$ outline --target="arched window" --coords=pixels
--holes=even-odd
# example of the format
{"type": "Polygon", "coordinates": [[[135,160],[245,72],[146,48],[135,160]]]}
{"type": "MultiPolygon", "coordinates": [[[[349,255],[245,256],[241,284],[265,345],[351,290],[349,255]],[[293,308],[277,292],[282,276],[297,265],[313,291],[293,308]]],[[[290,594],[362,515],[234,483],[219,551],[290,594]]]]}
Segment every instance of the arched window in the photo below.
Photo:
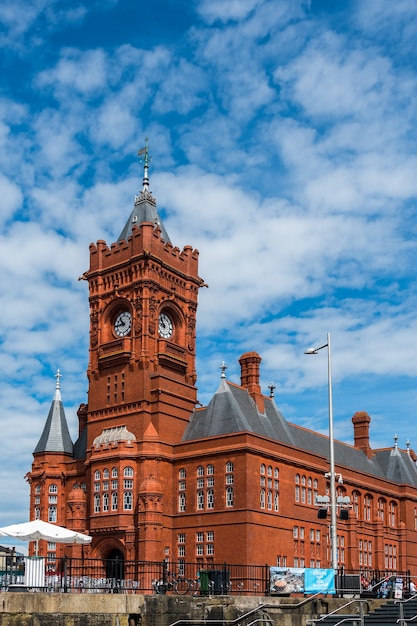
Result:
{"type": "Polygon", "coordinates": [[[179,512],[185,512],[186,508],[186,495],[184,492],[180,492],[179,495],[179,512]]]}
{"type": "Polygon", "coordinates": [[[132,492],[127,491],[125,492],[124,493],[123,502],[123,506],[124,510],[132,510],[133,508],[133,497],[132,492]]]}
{"type": "Polygon", "coordinates": [[[385,501],[383,498],[379,498],[378,501],[378,512],[377,514],[379,519],[383,522],[385,521],[386,502],[385,501]]]}
{"type": "Polygon", "coordinates": [[[274,495],[274,511],[277,512],[279,511],[279,496],[278,492],[275,492],[274,495]]]}
{"type": "Polygon", "coordinates": [[[363,517],[364,521],[371,521],[372,517],[372,500],[371,495],[367,494],[364,496],[363,503],[363,517]]]}
{"type": "Polygon", "coordinates": [[[354,514],[356,518],[359,518],[359,509],[360,497],[360,493],[356,491],[352,491],[352,509],[354,514]]]}
{"type": "Polygon", "coordinates": [[[197,509],[200,510],[204,509],[204,492],[203,490],[199,490],[197,493],[197,509]]]}
{"type": "Polygon", "coordinates": [[[112,478],[117,478],[118,476],[118,469],[115,467],[113,467],[112,470],[112,478]]]}
{"type": "Polygon", "coordinates": [[[260,474],[263,475],[266,473],[266,468],[265,464],[261,464],[260,467],[260,474]]]}
{"type": "Polygon", "coordinates": [[[207,509],[213,509],[214,507],[214,490],[212,489],[208,489],[207,492],[207,509]]]}
{"type": "Polygon", "coordinates": [[[128,466],[124,468],[124,477],[133,477],[134,473],[134,471],[132,467],[128,466]]]}
{"type": "Polygon", "coordinates": [[[234,471],[234,467],[233,462],[229,461],[226,464],[226,472],[229,473],[234,471]]]}
{"type": "Polygon", "coordinates": [[[56,484],[51,484],[49,487],[49,493],[54,494],[58,493],[58,488],[56,484]]]}
{"type": "Polygon", "coordinates": [[[392,528],[396,526],[397,508],[396,503],[392,501],[389,504],[389,513],[388,511],[389,519],[389,524],[392,528]]]}
{"type": "Polygon", "coordinates": [[[186,477],[186,470],[183,468],[182,467],[179,471],[179,479],[185,479],[186,477]]]}
{"type": "Polygon", "coordinates": [[[233,507],[234,505],[234,492],[233,487],[230,487],[230,486],[226,488],[226,507],[233,507]]]}
{"type": "Polygon", "coordinates": [[[214,465],[210,464],[207,467],[207,475],[214,475],[214,465]]]}
{"type": "Polygon", "coordinates": [[[94,499],[94,511],[95,513],[99,513],[101,509],[100,506],[100,496],[99,494],[95,494],[94,499]]]}
{"type": "Polygon", "coordinates": [[[277,479],[279,478],[279,470],[276,466],[274,469],[274,478],[277,479]]]}
{"type": "Polygon", "coordinates": [[[268,490],[267,499],[267,506],[268,510],[272,510],[272,491],[270,490],[268,490]]]}
{"type": "Polygon", "coordinates": [[[300,502],[300,475],[298,474],[296,474],[295,479],[295,502],[300,502]]]}
{"type": "Polygon", "coordinates": [[[204,467],[201,465],[197,467],[197,476],[202,477],[200,476],[204,476],[204,467]]]}
{"type": "Polygon", "coordinates": [[[118,496],[117,492],[112,492],[112,509],[113,511],[118,509],[118,496]]]}
{"type": "Polygon", "coordinates": [[[261,489],[260,494],[260,507],[261,509],[265,509],[265,489],[261,489]]]}
{"type": "Polygon", "coordinates": [[[103,494],[103,511],[105,511],[105,512],[109,510],[109,495],[107,492],[103,494]]]}
{"type": "Polygon", "coordinates": [[[103,479],[108,479],[110,474],[109,473],[108,467],[107,469],[106,467],[103,471],[103,479]]]}
{"type": "Polygon", "coordinates": [[[267,473],[268,476],[271,477],[272,477],[272,466],[268,466],[267,473]]]}
{"type": "Polygon", "coordinates": [[[94,474],[94,479],[96,480],[100,480],[101,476],[100,470],[96,470],[94,474]]]}
{"type": "Polygon", "coordinates": [[[40,519],[40,507],[36,506],[38,507],[35,507],[35,518],[36,520],[40,519]]]}
{"type": "Polygon", "coordinates": [[[41,487],[38,483],[38,485],[36,485],[35,490],[35,494],[40,494],[41,492],[41,487]]]}
{"type": "Polygon", "coordinates": [[[56,523],[57,519],[57,510],[56,506],[52,506],[48,507],[48,522],[55,523],[56,523]]]}

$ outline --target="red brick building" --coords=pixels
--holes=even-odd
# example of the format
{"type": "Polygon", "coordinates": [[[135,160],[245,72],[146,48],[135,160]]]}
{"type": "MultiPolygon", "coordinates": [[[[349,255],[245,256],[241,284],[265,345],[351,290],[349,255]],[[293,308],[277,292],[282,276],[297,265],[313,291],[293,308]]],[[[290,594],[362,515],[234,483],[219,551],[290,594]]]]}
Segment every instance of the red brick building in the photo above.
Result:
{"type": "MultiPolygon", "coordinates": [[[[60,394],[59,372],[55,396],[28,475],[31,490],[29,515],[93,535],[93,543],[83,551],[93,558],[120,558],[126,560],[180,560],[205,564],[219,562],[278,565],[292,567],[330,567],[329,518],[319,518],[315,496],[328,493],[329,443],[327,437],[287,422],[270,395],[263,395],[259,382],[260,357],[255,351],[241,356],[241,386],[228,382],[223,368],[219,387],[207,407],[196,408],[196,314],[199,288],[205,284],[198,274],[198,252],[188,245],[182,250],[174,247],[158,215],[156,201],[149,190],[147,153],[143,188],[117,242],[109,246],[102,240],[90,245],[90,267],[84,276],[89,286],[90,316],[90,350],[88,370],[88,401],[79,408],[79,438],[71,442],[60,394]]],[[[337,496],[349,496],[352,504],[348,518],[337,522],[338,562],[347,569],[409,569],[417,576],[417,461],[412,450],[399,450],[396,440],[392,448],[371,451],[369,440],[370,417],[363,411],[353,415],[353,445],[335,442],[336,473],[344,478],[337,486],[337,496]]],[[[79,556],[81,548],[40,543],[39,551],[51,562],[64,553],[79,556]]]]}

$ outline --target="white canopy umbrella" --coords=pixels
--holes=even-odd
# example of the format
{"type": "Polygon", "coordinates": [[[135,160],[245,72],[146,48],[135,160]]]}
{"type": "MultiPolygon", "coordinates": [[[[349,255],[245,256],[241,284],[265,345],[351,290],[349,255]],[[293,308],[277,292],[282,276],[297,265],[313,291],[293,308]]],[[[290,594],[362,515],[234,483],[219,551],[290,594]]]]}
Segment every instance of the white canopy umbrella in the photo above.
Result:
{"type": "MultiPolygon", "coordinates": [[[[46,540],[52,542],[72,544],[90,544],[93,537],[59,526],[38,519],[29,522],[7,526],[0,529],[0,536],[5,536],[25,541],[36,541],[35,555],[37,555],[38,551],[38,540],[46,540]]],[[[44,566],[44,559],[36,556],[35,559],[28,558],[26,562],[25,573],[25,585],[39,587],[43,587],[45,575],[44,566]]]]}
{"type": "Polygon", "coordinates": [[[0,528],[0,535],[10,537],[24,541],[35,541],[42,539],[52,542],[74,544],[88,544],[92,542],[92,537],[85,534],[70,530],[66,528],[37,519],[26,523],[16,524],[0,528]]]}

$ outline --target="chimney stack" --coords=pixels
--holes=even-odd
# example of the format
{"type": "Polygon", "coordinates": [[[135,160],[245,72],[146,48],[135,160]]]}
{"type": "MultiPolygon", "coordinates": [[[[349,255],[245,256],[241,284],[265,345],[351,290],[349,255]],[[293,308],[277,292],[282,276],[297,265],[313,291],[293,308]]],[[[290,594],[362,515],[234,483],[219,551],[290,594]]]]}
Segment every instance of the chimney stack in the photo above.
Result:
{"type": "Polygon", "coordinates": [[[241,386],[246,389],[255,402],[259,412],[264,413],[265,411],[264,400],[259,383],[261,358],[257,352],[249,352],[242,355],[239,360],[241,367],[241,386]]]}
{"type": "Polygon", "coordinates": [[[352,422],[354,427],[354,447],[358,448],[364,452],[369,459],[372,455],[372,452],[369,441],[369,426],[371,419],[369,415],[364,411],[356,412],[352,418],[352,422]]]}

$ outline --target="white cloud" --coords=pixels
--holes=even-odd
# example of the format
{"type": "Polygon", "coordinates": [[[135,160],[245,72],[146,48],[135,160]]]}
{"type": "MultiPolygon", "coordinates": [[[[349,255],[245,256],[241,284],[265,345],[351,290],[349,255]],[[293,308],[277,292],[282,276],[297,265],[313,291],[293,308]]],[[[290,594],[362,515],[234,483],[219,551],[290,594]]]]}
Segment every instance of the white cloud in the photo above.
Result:
{"type": "Polygon", "coordinates": [[[12,181],[0,173],[0,192],[1,202],[0,221],[7,222],[22,205],[22,193],[19,187],[12,181]]]}
{"type": "Polygon", "coordinates": [[[201,16],[210,24],[217,20],[224,22],[231,20],[240,20],[246,18],[252,11],[263,3],[263,0],[228,0],[227,4],[221,0],[201,0],[198,9],[201,16]]]}

